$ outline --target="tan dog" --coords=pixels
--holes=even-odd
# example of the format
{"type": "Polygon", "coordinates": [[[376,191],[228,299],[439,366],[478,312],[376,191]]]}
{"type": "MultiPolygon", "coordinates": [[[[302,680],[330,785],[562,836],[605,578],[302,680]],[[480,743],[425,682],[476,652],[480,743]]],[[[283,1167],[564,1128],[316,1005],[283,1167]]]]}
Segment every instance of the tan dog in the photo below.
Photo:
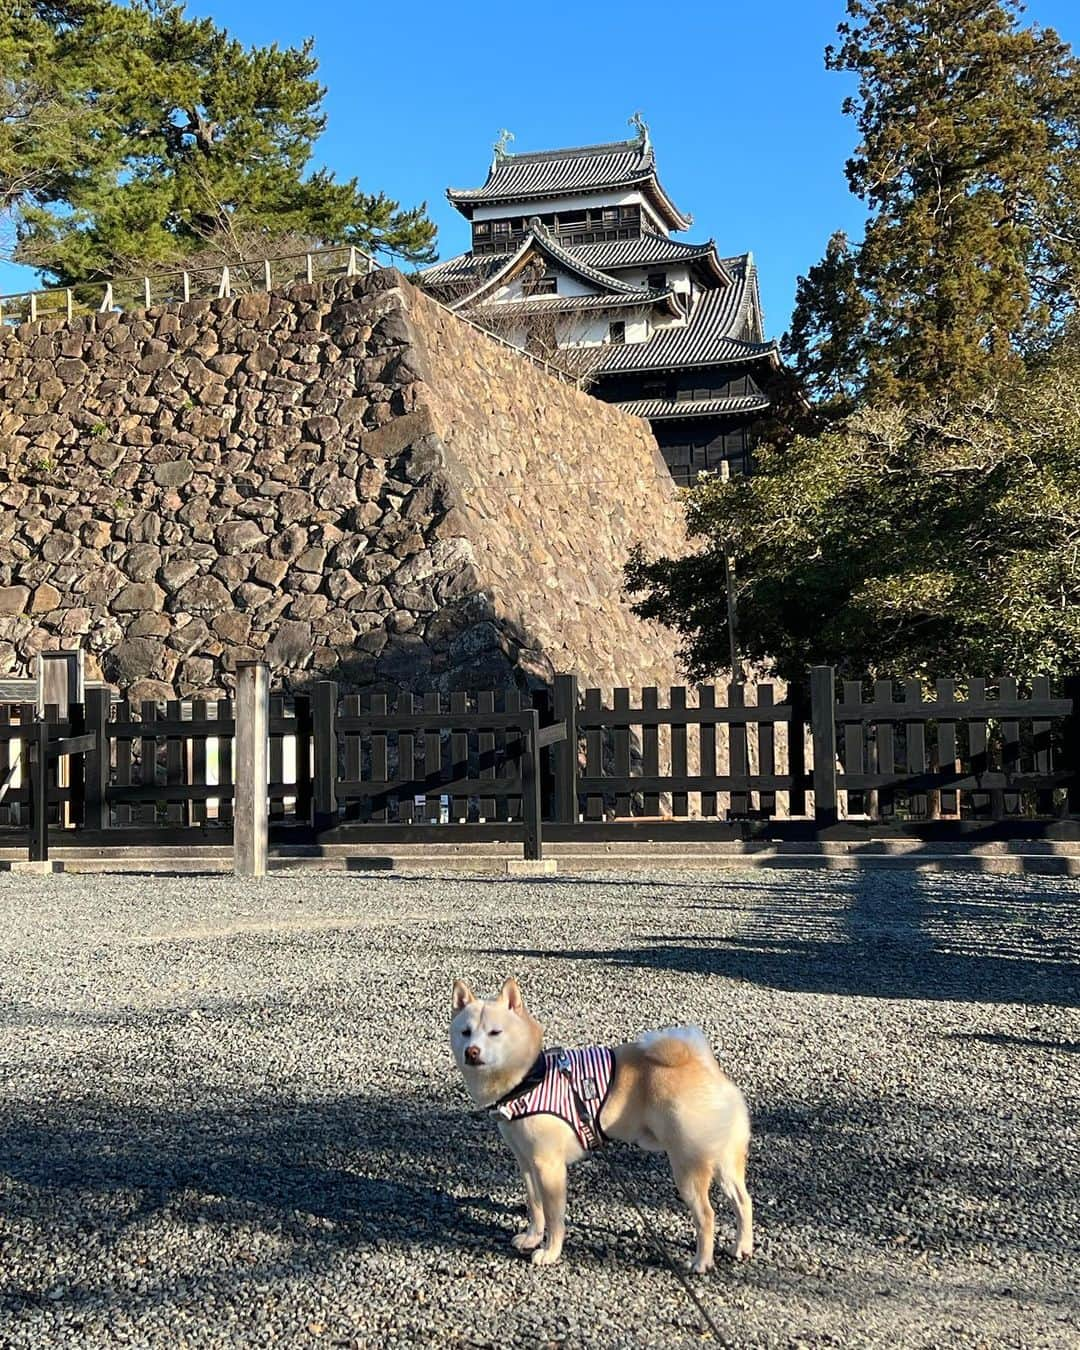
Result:
{"type": "Polygon", "coordinates": [[[610,1051],[593,1048],[556,1060],[557,1052],[543,1052],[543,1029],[527,1010],[516,981],[508,978],[495,1000],[479,1001],[464,980],[454,981],[450,1041],[470,1095],[477,1106],[498,1111],[500,1132],[513,1151],[524,1179],[529,1226],[511,1240],[517,1251],[530,1252],[533,1264],[548,1265],[558,1261],[565,1237],[566,1165],[582,1158],[593,1141],[578,1117],[589,1118],[598,1105],[599,1135],[667,1154],[678,1190],[694,1217],[697,1241],[691,1269],[702,1273],[713,1266],[714,1216],[709,1197],[711,1181],[717,1178],[738,1220],[733,1256],[748,1260],[752,1251],[752,1202],[743,1180],[751,1127],[743,1094],[722,1072],[702,1032],[694,1027],[652,1032],[610,1051]]]}

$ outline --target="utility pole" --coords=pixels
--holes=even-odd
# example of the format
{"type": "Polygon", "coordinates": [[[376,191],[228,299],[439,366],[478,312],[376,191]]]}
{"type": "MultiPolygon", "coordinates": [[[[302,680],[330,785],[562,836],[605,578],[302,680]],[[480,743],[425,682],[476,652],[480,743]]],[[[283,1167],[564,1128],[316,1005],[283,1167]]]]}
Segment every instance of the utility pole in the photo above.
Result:
{"type": "MultiPolygon", "coordinates": [[[[732,683],[744,683],[742,666],[738,654],[735,580],[734,561],[726,551],[724,555],[730,664],[732,683]]],[[[730,480],[730,463],[726,458],[721,460],[720,467],[721,482],[727,484],[730,480]]]]}

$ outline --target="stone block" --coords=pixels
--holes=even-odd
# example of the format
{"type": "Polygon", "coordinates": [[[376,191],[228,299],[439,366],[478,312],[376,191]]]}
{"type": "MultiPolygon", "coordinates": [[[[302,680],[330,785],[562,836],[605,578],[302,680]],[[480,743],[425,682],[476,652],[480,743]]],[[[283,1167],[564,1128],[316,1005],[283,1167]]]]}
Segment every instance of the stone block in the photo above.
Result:
{"type": "Polygon", "coordinates": [[[30,607],[30,613],[37,614],[46,612],[59,608],[61,601],[61,595],[57,588],[47,583],[43,583],[35,589],[30,607]]]}
{"type": "Polygon", "coordinates": [[[504,875],[518,877],[554,876],[558,874],[558,860],[553,858],[534,860],[519,858],[509,858],[504,860],[504,875]]]}
{"type": "Polygon", "coordinates": [[[179,459],[164,462],[157,465],[154,471],[154,480],[159,486],[173,489],[183,486],[189,482],[194,474],[194,467],[189,459],[179,459]]]}
{"type": "Polygon", "coordinates": [[[275,667],[285,666],[295,668],[301,667],[311,655],[312,647],[312,631],[310,622],[283,621],[271,638],[266,649],[266,659],[275,667]]]}
{"type": "Polygon", "coordinates": [[[153,582],[135,582],[124,586],[112,600],[110,607],[114,613],[139,613],[145,611],[159,611],[164,603],[164,591],[153,582]]]}
{"type": "Polygon", "coordinates": [[[142,582],[153,581],[160,567],[162,559],[161,551],[157,546],[149,544],[139,544],[131,547],[121,560],[121,566],[124,571],[133,581],[142,582]]]}
{"type": "Polygon", "coordinates": [[[30,597],[30,588],[23,585],[16,585],[0,588],[0,615],[10,615],[21,614],[26,610],[30,597]]]}
{"type": "Polygon", "coordinates": [[[229,607],[231,603],[230,593],[216,577],[204,575],[193,578],[182,586],[176,594],[177,603],[181,608],[196,614],[216,613],[229,607]]]}

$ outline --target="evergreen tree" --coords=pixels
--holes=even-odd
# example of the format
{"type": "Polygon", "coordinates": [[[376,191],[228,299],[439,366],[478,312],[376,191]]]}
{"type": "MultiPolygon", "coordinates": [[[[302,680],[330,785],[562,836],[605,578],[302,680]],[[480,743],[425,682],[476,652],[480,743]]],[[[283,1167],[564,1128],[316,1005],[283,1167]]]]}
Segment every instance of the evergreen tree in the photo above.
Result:
{"type": "MultiPolygon", "coordinates": [[[[361,193],[355,180],[338,183],[328,171],[308,172],[313,146],[326,124],[311,41],[298,48],[246,48],[209,19],[188,18],[178,0],[139,0],[130,6],[100,5],[120,33],[123,72],[102,68],[80,96],[83,107],[102,110],[94,128],[95,153],[62,167],[23,207],[18,257],[49,272],[61,285],[188,260],[212,247],[218,254],[254,248],[272,253],[275,239],[301,237],[313,244],[353,243],[421,262],[432,258],[435,229],[422,206],[404,211],[385,195],[361,193]]],[[[57,35],[69,31],[73,18],[55,5],[39,5],[57,35]]]]}
{"type": "Polygon", "coordinates": [[[815,435],[797,437],[785,449],[762,449],[754,476],[725,482],[705,478],[689,497],[688,526],[703,548],[687,558],[650,560],[639,554],[627,571],[631,589],[641,597],[637,612],[672,625],[685,639],[684,654],[694,678],[707,678],[727,665],[726,558],[734,559],[740,645],[745,659],[773,663],[782,677],[801,678],[813,663],[835,664],[845,675],[952,676],[1074,672],[1080,657],[1080,340],[1068,331],[1046,359],[999,389],[965,401],[947,395],[914,411],[899,405],[863,408],[815,435]]]}
{"type": "Polygon", "coordinates": [[[108,0],[12,0],[0,5],[0,217],[10,220],[23,204],[49,195],[61,179],[102,160],[104,133],[114,114],[111,91],[126,80],[120,37],[125,21],[124,13],[108,0]]]}
{"type": "Polygon", "coordinates": [[[1080,213],[1080,66],[1065,43],[1050,29],[1019,26],[1019,0],[848,0],[849,22],[839,26],[841,42],[825,54],[828,68],[857,75],[859,87],[843,106],[856,120],[861,142],[846,167],[849,186],[871,211],[865,238],[855,254],[846,259],[833,250],[804,282],[791,338],[796,359],[806,361],[809,386],[832,396],[862,370],[868,397],[913,399],[946,390],[961,398],[1017,371],[1020,359],[1058,325],[1073,306],[1078,258],[1077,218],[1080,213]]]}
{"type": "Polygon", "coordinates": [[[842,231],[831,236],[824,259],[798,280],[795,306],[790,329],[781,340],[782,353],[797,369],[805,392],[822,412],[835,415],[850,411],[865,380],[866,353],[865,346],[869,304],[859,285],[857,254],[842,231]]]}

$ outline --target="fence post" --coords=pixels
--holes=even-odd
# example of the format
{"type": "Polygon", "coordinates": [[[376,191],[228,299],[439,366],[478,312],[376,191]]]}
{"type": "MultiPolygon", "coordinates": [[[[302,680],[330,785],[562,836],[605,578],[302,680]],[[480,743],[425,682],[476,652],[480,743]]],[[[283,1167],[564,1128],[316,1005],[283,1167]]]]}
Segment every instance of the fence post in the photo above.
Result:
{"type": "Polygon", "coordinates": [[[576,674],[555,675],[554,687],[553,716],[555,722],[566,722],[566,739],[553,747],[553,759],[555,794],[555,819],[562,823],[576,823],[578,816],[577,782],[579,769],[578,762],[577,712],[578,708],[578,684],[576,674]]]}
{"type": "Polygon", "coordinates": [[[29,796],[31,813],[29,849],[28,855],[31,862],[47,862],[49,857],[48,828],[48,745],[49,724],[41,717],[34,725],[28,745],[27,763],[29,772],[29,796]]]}
{"type": "Polygon", "coordinates": [[[267,870],[269,759],[269,666],[264,662],[250,661],[237,663],[234,765],[234,874],[246,876],[263,876],[267,870]]]}
{"type": "Polygon", "coordinates": [[[296,787],[294,812],[297,822],[310,826],[312,822],[312,751],[313,727],[311,699],[307,696],[297,695],[294,700],[295,734],[295,779],[296,787]]]}
{"type": "MultiPolygon", "coordinates": [[[[81,826],[85,819],[86,787],[86,751],[66,757],[68,796],[66,823],[63,813],[65,808],[61,808],[61,824],[81,826]]],[[[85,701],[69,705],[68,712],[69,736],[82,736],[87,730],[85,701]]],[[[58,782],[62,782],[58,766],[58,782]]]]}
{"type": "Polygon", "coordinates": [[[806,745],[805,740],[806,724],[811,720],[805,681],[801,679],[789,685],[787,697],[791,710],[791,719],[788,725],[788,770],[792,783],[789,793],[789,816],[793,818],[807,815],[806,792],[806,745]]]}
{"type": "Polygon", "coordinates": [[[108,827],[107,791],[110,777],[110,746],[108,736],[108,724],[112,693],[107,688],[95,687],[86,691],[85,716],[85,729],[96,734],[96,746],[84,757],[84,828],[100,830],[108,827]]]}
{"type": "Polygon", "coordinates": [[[522,804],[525,836],[524,841],[524,858],[528,861],[542,861],[541,793],[539,756],[537,748],[539,731],[539,715],[536,709],[525,711],[526,729],[520,763],[520,770],[522,782],[522,804]]]}
{"type": "Polygon", "coordinates": [[[336,794],[337,770],[337,744],[336,717],[338,698],[338,685],[332,681],[320,681],[314,686],[313,725],[315,746],[314,805],[314,824],[317,833],[333,828],[337,823],[338,812],[336,794]]]}
{"type": "Polygon", "coordinates": [[[830,666],[815,666],[811,672],[811,718],[813,742],[813,780],[815,796],[815,825],[819,829],[835,825],[838,819],[837,799],[835,696],[835,669],[830,666]]]}
{"type": "Polygon", "coordinates": [[[1072,701],[1072,712],[1063,724],[1063,763],[1071,775],[1067,787],[1066,811],[1069,816],[1080,815],[1080,676],[1075,675],[1066,678],[1064,682],[1064,696],[1072,701]]]}

